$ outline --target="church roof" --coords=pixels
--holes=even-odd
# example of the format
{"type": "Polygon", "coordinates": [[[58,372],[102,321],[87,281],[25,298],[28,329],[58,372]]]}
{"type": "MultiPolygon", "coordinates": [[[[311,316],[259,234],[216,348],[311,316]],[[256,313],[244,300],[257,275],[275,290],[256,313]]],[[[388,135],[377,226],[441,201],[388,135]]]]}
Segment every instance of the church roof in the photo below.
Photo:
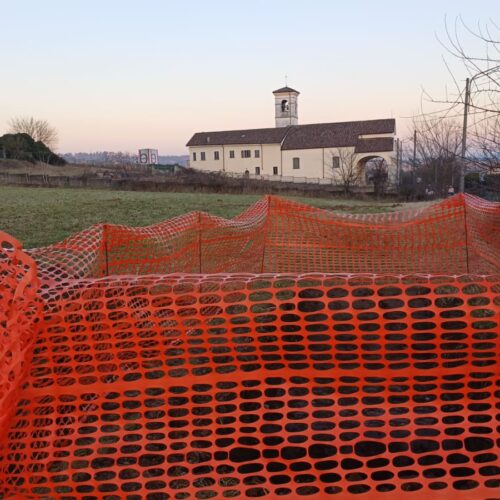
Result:
{"type": "Polygon", "coordinates": [[[283,87],[274,91],[273,90],[273,94],[286,93],[294,93],[299,94],[301,93],[296,90],[287,86],[286,86],[284,87],[283,87]]]}
{"type": "Polygon", "coordinates": [[[205,132],[195,133],[186,146],[220,145],[227,144],[270,144],[282,142],[288,130],[288,127],[282,127],[278,128],[269,128],[225,131],[205,132]]]}
{"type": "Polygon", "coordinates": [[[355,149],[355,153],[385,152],[394,150],[394,141],[393,137],[380,137],[376,138],[368,138],[358,139],[355,149]]]}
{"type": "MultiPolygon", "coordinates": [[[[322,148],[343,147],[353,147],[357,145],[360,136],[367,135],[373,135],[391,133],[395,132],[395,119],[382,119],[380,120],[370,120],[346,122],[312,124],[292,126],[282,145],[282,150],[322,148]]],[[[364,143],[366,147],[370,143],[364,143]]]]}
{"type": "Polygon", "coordinates": [[[393,137],[386,137],[360,138],[360,136],[369,135],[391,134],[395,133],[395,119],[382,119],[376,120],[296,125],[285,127],[195,133],[186,146],[254,144],[281,144],[281,149],[286,150],[344,147],[356,147],[356,151],[361,153],[372,152],[391,151],[393,147],[393,137]]]}

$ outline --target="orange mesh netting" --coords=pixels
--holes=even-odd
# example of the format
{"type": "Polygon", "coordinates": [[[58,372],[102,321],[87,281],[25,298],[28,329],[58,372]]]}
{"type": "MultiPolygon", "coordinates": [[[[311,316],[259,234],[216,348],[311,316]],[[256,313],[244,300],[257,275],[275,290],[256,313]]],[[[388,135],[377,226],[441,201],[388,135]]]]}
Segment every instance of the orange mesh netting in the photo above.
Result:
{"type": "Polygon", "coordinates": [[[23,252],[15,240],[0,232],[0,486],[0,497],[82,499],[286,498],[395,499],[404,495],[433,499],[483,499],[499,497],[498,436],[500,390],[498,386],[498,314],[500,302],[500,206],[468,196],[458,196],[417,211],[365,216],[341,216],[270,196],[231,221],[196,212],[142,229],[100,224],[49,247],[23,252]]]}
{"type": "Polygon", "coordinates": [[[41,280],[48,285],[68,278],[99,277],[119,274],[251,272],[256,273],[268,272],[413,273],[492,273],[500,270],[500,217],[498,204],[487,202],[475,197],[459,195],[423,209],[371,215],[342,215],[271,196],[258,202],[236,218],[229,220],[203,213],[193,212],[146,228],[135,228],[106,224],[96,225],[57,244],[30,251],[38,264],[41,280]]]}
{"type": "Polygon", "coordinates": [[[19,387],[19,382],[24,378],[30,361],[30,348],[35,340],[35,323],[39,318],[41,311],[41,299],[37,296],[38,286],[38,280],[36,276],[36,267],[34,261],[22,251],[21,246],[16,240],[0,232],[0,439],[2,439],[11,411],[12,405],[16,403],[19,387]]]}

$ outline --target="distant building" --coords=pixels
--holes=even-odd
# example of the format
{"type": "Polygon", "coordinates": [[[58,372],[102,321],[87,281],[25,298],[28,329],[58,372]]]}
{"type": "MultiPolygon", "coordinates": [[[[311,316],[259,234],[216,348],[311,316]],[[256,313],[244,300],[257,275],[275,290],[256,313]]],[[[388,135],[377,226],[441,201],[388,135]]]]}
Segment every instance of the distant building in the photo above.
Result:
{"type": "MultiPolygon", "coordinates": [[[[255,176],[269,176],[278,180],[282,177],[303,177],[335,180],[341,177],[340,171],[347,161],[356,162],[356,168],[361,169],[364,174],[366,165],[371,159],[380,158],[385,160],[390,181],[395,181],[396,169],[394,155],[395,119],[386,119],[298,125],[298,100],[299,92],[289,87],[283,87],[273,92],[275,100],[275,128],[206,132],[195,133],[187,144],[190,156],[190,167],[206,171],[222,171],[255,176]]],[[[365,183],[365,175],[360,175],[360,185],[365,183]]]]}
{"type": "Polygon", "coordinates": [[[116,152],[102,151],[100,152],[88,152],[66,153],[62,156],[70,163],[76,163],[98,165],[133,165],[137,163],[138,159],[137,155],[121,152],[116,152]]]}
{"type": "Polygon", "coordinates": [[[140,149],[139,152],[138,160],[139,164],[148,165],[157,165],[158,163],[158,150],[156,149],[140,149]]]}

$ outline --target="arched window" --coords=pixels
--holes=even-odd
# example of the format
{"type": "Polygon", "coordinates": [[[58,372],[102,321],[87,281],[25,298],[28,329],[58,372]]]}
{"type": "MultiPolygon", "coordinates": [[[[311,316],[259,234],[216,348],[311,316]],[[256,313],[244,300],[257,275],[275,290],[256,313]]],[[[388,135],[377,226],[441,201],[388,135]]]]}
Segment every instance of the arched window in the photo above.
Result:
{"type": "Polygon", "coordinates": [[[289,109],[289,105],[288,100],[284,99],[281,103],[281,111],[283,112],[287,112],[289,109]]]}

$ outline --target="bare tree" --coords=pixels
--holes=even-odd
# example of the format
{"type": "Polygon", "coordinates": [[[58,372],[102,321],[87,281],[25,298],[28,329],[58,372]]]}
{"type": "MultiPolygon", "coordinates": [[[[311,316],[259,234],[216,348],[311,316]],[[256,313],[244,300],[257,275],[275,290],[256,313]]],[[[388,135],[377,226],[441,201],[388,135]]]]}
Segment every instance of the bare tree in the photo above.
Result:
{"type": "Polygon", "coordinates": [[[342,186],[345,194],[350,194],[353,186],[359,183],[363,172],[359,165],[359,155],[351,148],[335,148],[334,152],[331,155],[328,164],[331,170],[333,178],[342,186]]]}
{"type": "Polygon", "coordinates": [[[468,163],[481,172],[492,173],[500,171],[500,116],[490,118],[477,126],[469,133],[469,149],[475,153],[467,158],[468,163]]]}
{"type": "Polygon", "coordinates": [[[414,128],[417,134],[415,165],[412,164],[414,179],[420,178],[423,186],[432,187],[433,191],[442,195],[446,194],[450,186],[458,186],[459,169],[461,157],[462,132],[461,125],[456,121],[443,121],[438,119],[422,118],[414,121],[414,128]]]}
{"type": "Polygon", "coordinates": [[[492,21],[488,24],[479,24],[473,29],[459,16],[452,27],[445,19],[445,36],[440,41],[448,56],[445,63],[453,83],[452,91],[446,90],[444,97],[437,98],[424,92],[427,101],[439,108],[429,112],[422,110],[422,116],[432,118],[432,125],[436,126],[443,121],[453,121],[460,119],[462,123],[460,157],[461,163],[460,186],[462,190],[466,165],[473,166],[475,170],[491,170],[493,164],[498,168],[500,101],[500,27],[492,21]],[[478,51],[469,47],[483,46],[478,51]]]}
{"type": "Polygon", "coordinates": [[[36,142],[40,141],[48,147],[54,149],[57,145],[58,137],[57,130],[45,120],[37,119],[33,117],[15,117],[10,120],[10,126],[9,133],[25,133],[32,137],[36,142]]]}
{"type": "Polygon", "coordinates": [[[480,115],[483,120],[485,115],[500,116],[500,27],[492,21],[488,24],[483,25],[479,24],[473,29],[464,22],[462,18],[458,16],[452,28],[445,18],[445,37],[441,44],[449,56],[458,61],[461,68],[460,77],[452,70],[450,65],[444,60],[454,83],[455,90],[442,99],[430,99],[434,102],[453,105],[457,104],[461,105],[458,111],[462,111],[463,105],[467,103],[472,115],[480,115]],[[465,86],[459,80],[466,75],[470,82],[470,99],[466,102],[465,86]],[[465,46],[469,42],[477,44],[478,40],[483,47],[482,53],[473,52],[465,46]]]}

